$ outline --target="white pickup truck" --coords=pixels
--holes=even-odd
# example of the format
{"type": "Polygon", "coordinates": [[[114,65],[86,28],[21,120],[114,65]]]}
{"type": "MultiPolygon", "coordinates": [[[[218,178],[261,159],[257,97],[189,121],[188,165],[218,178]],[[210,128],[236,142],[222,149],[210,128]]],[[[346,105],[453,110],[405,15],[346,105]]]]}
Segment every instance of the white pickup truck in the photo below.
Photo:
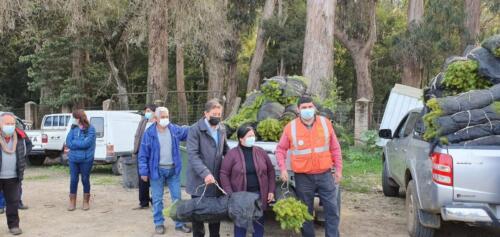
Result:
{"type": "MultiPolygon", "coordinates": [[[[90,123],[96,129],[96,146],[94,160],[94,164],[112,164],[112,170],[114,174],[121,175],[123,170],[121,165],[120,159],[124,158],[128,158],[132,156],[134,141],[134,136],[139,123],[143,117],[131,111],[85,111],[90,123]]],[[[42,127],[44,146],[47,154],[52,153],[62,155],[61,160],[63,164],[67,163],[67,150],[64,145],[68,132],[72,125],[70,120],[72,114],[53,114],[45,117],[52,117],[52,123],[47,122],[48,118],[44,118],[44,125],[52,124],[53,129],[46,129],[47,126],[42,127]],[[64,130],[62,129],[61,122],[63,122],[64,130]]]]}

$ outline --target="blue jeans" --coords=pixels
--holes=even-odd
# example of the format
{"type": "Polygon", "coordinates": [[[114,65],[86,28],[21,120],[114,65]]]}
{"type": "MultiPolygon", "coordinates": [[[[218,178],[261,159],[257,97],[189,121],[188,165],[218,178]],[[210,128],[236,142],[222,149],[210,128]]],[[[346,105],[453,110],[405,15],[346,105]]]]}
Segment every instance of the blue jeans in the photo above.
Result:
{"type": "Polygon", "coordinates": [[[0,209],[4,209],[5,207],[5,199],[3,193],[4,192],[0,192],[0,209]]]}
{"type": "MultiPolygon", "coordinates": [[[[262,217],[256,221],[253,222],[254,232],[252,236],[255,237],[263,237],[264,235],[264,224],[265,218],[264,216],[262,217]]],[[[234,236],[237,237],[246,237],[247,229],[239,227],[238,228],[235,224],[234,226],[234,236]]]]}
{"type": "MultiPolygon", "coordinates": [[[[174,168],[169,169],[159,168],[159,174],[161,176],[157,179],[151,179],[150,182],[152,194],[153,212],[153,217],[155,226],[163,225],[165,220],[163,214],[164,204],[163,206],[164,185],[167,184],[170,192],[172,203],[176,201],[181,199],[181,192],[180,175],[176,175],[174,168]]],[[[184,223],[180,222],[176,222],[175,225],[177,227],[182,227],[184,223]]]]}
{"type": "Polygon", "coordinates": [[[80,162],[75,162],[69,161],[70,175],[70,194],[75,194],[77,193],[79,178],[81,174],[81,176],[83,188],[84,193],[90,193],[90,175],[93,165],[93,160],[88,161],[80,162]]]}
{"type": "MultiPolygon", "coordinates": [[[[295,174],[296,189],[297,197],[305,203],[308,207],[309,212],[312,214],[314,209],[314,201],[315,193],[317,192],[324,207],[325,223],[325,237],[336,237],[340,236],[339,231],[339,224],[340,220],[337,199],[338,194],[334,179],[330,171],[320,174],[295,174]]],[[[307,221],[303,226],[301,231],[303,237],[314,237],[315,235],[313,221],[307,221]]]]}

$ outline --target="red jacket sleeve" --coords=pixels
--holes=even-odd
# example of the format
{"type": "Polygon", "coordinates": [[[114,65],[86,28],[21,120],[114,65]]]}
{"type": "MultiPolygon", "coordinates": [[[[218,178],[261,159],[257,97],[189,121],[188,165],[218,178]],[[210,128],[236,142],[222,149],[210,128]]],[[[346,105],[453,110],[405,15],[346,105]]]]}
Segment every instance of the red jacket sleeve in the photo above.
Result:
{"type": "Polygon", "coordinates": [[[329,128],[331,128],[330,150],[330,152],[332,156],[332,160],[334,164],[335,170],[341,174],[342,174],[342,170],[343,164],[342,157],[341,148],[336,135],[335,131],[332,126],[329,122],[329,128]]]}
{"type": "Polygon", "coordinates": [[[290,142],[288,138],[287,129],[289,125],[287,125],[284,130],[284,131],[276,148],[275,154],[277,161],[277,163],[281,171],[283,171],[287,170],[286,163],[286,159],[288,151],[290,148],[290,142]]]}

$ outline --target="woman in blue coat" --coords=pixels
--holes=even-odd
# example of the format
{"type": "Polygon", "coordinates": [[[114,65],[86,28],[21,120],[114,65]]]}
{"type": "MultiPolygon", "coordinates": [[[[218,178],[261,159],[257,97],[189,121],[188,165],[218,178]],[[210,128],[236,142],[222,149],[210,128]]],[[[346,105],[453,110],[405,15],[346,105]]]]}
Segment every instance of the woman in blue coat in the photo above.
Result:
{"type": "Polygon", "coordinates": [[[66,145],[69,150],[69,155],[68,155],[70,171],[70,190],[68,211],[74,211],[76,208],[76,200],[79,178],[81,175],[84,195],[83,206],[83,210],[89,210],[90,192],[90,174],[93,164],[96,142],[95,129],[89,122],[84,110],[77,110],[73,112],[73,124],[67,136],[66,145]]]}

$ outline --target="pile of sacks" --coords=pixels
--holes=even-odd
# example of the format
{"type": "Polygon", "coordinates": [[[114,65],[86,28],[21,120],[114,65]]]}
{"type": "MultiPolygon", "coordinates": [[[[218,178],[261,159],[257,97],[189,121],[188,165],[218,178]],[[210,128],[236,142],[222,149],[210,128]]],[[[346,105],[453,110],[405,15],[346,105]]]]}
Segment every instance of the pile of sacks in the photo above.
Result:
{"type": "MultiPolygon", "coordinates": [[[[286,124],[298,116],[298,111],[297,102],[300,97],[306,95],[307,89],[307,85],[303,77],[299,76],[293,76],[287,77],[277,76],[269,79],[264,79],[264,83],[260,86],[260,90],[250,93],[236,114],[230,117],[224,122],[228,131],[228,137],[235,138],[235,131],[240,126],[246,124],[255,128],[258,140],[269,141],[278,141],[286,124]]],[[[320,103],[316,103],[320,114],[331,119],[333,118],[333,112],[327,108],[323,108],[320,103]]]]}
{"type": "Polygon", "coordinates": [[[443,144],[482,145],[500,145],[500,35],[496,35],[485,40],[480,47],[472,49],[463,57],[452,57],[447,60],[443,71],[434,78],[424,92],[424,98],[425,106],[423,119],[425,127],[424,139],[428,141],[443,144]]]}

